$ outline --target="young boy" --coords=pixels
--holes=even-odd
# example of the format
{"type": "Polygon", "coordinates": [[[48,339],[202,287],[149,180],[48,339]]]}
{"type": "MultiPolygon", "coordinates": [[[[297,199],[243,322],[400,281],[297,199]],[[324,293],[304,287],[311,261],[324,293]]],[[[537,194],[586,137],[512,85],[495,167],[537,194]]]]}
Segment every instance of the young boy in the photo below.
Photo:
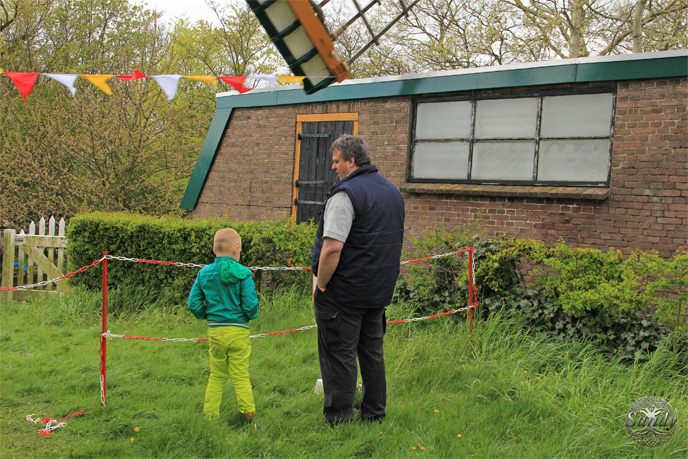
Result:
{"type": "Polygon", "coordinates": [[[258,316],[258,301],[254,284],[250,270],[239,263],[241,248],[241,238],[234,229],[226,228],[217,231],[214,236],[213,252],[216,256],[214,263],[201,269],[198,274],[189,296],[188,305],[195,318],[208,320],[209,329],[208,334],[209,340],[210,374],[206,391],[203,411],[209,420],[218,420],[224,386],[230,376],[235,390],[238,410],[241,416],[251,423],[255,412],[255,405],[248,371],[251,348],[249,328],[247,323],[258,316]]]}

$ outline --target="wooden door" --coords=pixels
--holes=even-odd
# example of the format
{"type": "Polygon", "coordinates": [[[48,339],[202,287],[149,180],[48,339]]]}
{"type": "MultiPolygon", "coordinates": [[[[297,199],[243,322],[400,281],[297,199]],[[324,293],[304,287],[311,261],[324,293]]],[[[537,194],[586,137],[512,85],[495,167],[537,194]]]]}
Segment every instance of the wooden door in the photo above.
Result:
{"type": "Polygon", "coordinates": [[[297,168],[295,172],[294,189],[294,204],[293,213],[296,223],[312,221],[317,224],[328,191],[338,178],[332,167],[330,148],[331,144],[343,133],[354,134],[357,130],[355,114],[338,114],[336,115],[318,115],[304,116],[297,118],[297,168]],[[349,119],[343,119],[348,115],[349,119]]]}

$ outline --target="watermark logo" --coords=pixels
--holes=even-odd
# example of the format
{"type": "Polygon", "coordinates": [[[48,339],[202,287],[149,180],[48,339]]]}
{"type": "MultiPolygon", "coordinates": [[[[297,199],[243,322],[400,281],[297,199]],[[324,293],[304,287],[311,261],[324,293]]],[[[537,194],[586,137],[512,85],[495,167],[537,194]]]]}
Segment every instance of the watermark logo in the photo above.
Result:
{"type": "Polygon", "coordinates": [[[670,404],[661,398],[652,396],[648,396],[640,399],[631,405],[626,418],[626,430],[634,441],[644,446],[659,446],[667,442],[671,437],[675,431],[677,420],[675,413],[670,404]]]}

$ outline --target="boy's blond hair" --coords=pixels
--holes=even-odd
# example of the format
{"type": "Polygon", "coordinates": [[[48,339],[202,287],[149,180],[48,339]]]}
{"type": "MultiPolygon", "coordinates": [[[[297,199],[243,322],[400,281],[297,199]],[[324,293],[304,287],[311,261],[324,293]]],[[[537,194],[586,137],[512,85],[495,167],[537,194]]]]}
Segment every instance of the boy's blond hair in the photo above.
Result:
{"type": "Polygon", "coordinates": [[[214,236],[213,246],[213,250],[216,256],[227,256],[231,257],[239,255],[235,252],[235,248],[238,244],[240,253],[241,248],[241,238],[238,232],[231,228],[224,228],[217,231],[214,236]]]}

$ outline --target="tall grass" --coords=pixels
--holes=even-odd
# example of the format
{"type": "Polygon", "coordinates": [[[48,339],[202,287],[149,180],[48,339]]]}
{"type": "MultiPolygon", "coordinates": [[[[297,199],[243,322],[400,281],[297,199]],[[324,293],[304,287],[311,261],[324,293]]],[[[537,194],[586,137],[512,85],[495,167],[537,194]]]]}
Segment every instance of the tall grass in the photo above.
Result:
{"type": "MultiPolygon", "coordinates": [[[[207,343],[150,342],[114,339],[108,342],[107,406],[100,407],[99,374],[100,295],[78,292],[64,297],[52,296],[26,303],[0,303],[0,432],[2,457],[134,457],[138,458],[215,457],[418,457],[684,457],[688,454],[688,380],[685,372],[676,372],[678,357],[662,344],[646,363],[625,364],[607,361],[586,343],[554,342],[545,336],[527,332],[519,318],[500,316],[475,324],[472,338],[464,319],[452,317],[389,326],[385,343],[389,393],[387,419],[381,424],[354,423],[331,428],[322,421],[322,396],[312,391],[319,374],[315,330],[252,340],[251,375],[258,410],[257,430],[242,424],[235,414],[235,399],[230,385],[226,388],[220,422],[207,423],[201,413],[208,370],[207,343]],[[634,443],[624,429],[624,419],[631,404],[647,394],[662,397],[672,405],[679,418],[674,437],[662,447],[648,448],[634,443]],[[67,426],[46,437],[36,434],[37,427],[25,421],[26,415],[60,417],[85,409],[88,413],[66,420],[67,426]]],[[[113,333],[157,337],[206,337],[206,324],[193,318],[186,308],[132,287],[111,293],[109,327],[113,333]]],[[[314,323],[309,296],[293,290],[261,298],[261,313],[251,325],[253,334],[289,329],[314,323]]],[[[388,308],[389,319],[404,318],[404,304],[388,308]]]]}

